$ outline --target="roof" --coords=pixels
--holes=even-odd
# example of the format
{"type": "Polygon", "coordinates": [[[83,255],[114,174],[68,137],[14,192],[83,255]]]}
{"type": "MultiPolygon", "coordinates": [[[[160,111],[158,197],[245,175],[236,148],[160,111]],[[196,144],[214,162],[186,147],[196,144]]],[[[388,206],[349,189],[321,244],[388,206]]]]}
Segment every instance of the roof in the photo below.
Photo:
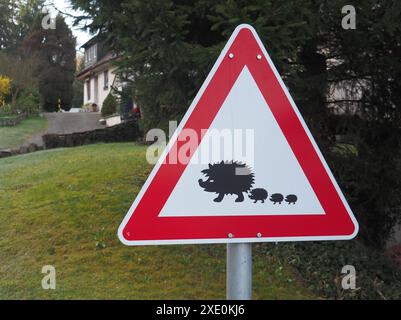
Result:
{"type": "Polygon", "coordinates": [[[79,48],[82,48],[86,49],[88,48],[95,44],[100,42],[104,40],[104,36],[99,34],[96,35],[90,39],[79,48]]]}
{"type": "Polygon", "coordinates": [[[97,71],[101,71],[101,68],[102,67],[106,64],[110,63],[110,62],[115,60],[119,57],[115,55],[107,55],[94,64],[84,69],[76,75],[77,78],[81,80],[85,79],[86,77],[91,75],[92,74],[97,71]],[[99,69],[100,69],[100,70],[96,70],[99,69]]]}

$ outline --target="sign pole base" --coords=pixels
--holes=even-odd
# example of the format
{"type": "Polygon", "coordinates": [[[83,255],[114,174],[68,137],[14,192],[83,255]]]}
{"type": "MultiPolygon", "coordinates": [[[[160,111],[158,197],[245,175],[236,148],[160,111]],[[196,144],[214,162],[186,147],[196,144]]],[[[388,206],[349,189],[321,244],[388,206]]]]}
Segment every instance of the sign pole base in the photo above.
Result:
{"type": "Polygon", "coordinates": [[[252,243],[234,243],[232,244],[227,244],[227,270],[226,274],[227,276],[227,300],[252,300],[252,243]]]}

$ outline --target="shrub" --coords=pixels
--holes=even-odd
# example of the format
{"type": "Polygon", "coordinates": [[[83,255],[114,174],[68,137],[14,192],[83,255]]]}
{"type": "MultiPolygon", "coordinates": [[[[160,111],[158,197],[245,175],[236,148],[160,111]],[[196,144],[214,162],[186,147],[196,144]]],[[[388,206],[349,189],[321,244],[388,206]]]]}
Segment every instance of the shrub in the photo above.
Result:
{"type": "Polygon", "coordinates": [[[0,107],[4,105],[5,101],[4,102],[5,96],[6,96],[10,93],[11,87],[11,79],[6,76],[4,76],[0,75],[0,107]]]}
{"type": "Polygon", "coordinates": [[[0,116],[8,116],[13,114],[14,113],[13,109],[10,104],[4,104],[1,106],[0,104],[0,116]]]}
{"type": "Polygon", "coordinates": [[[399,267],[388,257],[378,250],[370,249],[358,241],[354,241],[292,243],[273,245],[264,245],[263,247],[268,255],[276,255],[286,262],[293,266],[297,272],[301,275],[306,284],[315,294],[329,298],[338,299],[401,299],[401,273],[399,267]],[[346,265],[351,265],[355,267],[356,273],[356,290],[343,290],[341,283],[342,279],[345,274],[342,274],[342,268],[346,265]]]}
{"type": "Polygon", "coordinates": [[[103,103],[101,112],[103,116],[109,116],[114,114],[117,112],[118,104],[116,99],[110,92],[103,103]]]}
{"type": "Polygon", "coordinates": [[[29,92],[25,92],[21,94],[21,96],[16,100],[15,105],[15,109],[16,109],[20,112],[30,114],[35,114],[39,113],[40,109],[40,98],[38,94],[39,93],[29,92]]]}
{"type": "Polygon", "coordinates": [[[83,104],[81,107],[82,111],[84,112],[88,112],[92,111],[92,104],[90,103],[85,103],[87,104],[83,104]]]}

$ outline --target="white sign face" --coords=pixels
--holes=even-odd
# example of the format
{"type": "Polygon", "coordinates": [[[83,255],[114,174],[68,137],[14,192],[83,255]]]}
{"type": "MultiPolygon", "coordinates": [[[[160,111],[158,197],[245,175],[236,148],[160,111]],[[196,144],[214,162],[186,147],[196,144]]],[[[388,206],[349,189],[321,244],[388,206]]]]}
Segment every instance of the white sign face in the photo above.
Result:
{"type": "Polygon", "coordinates": [[[176,216],[213,216],[258,215],[283,215],[324,214],[322,207],[279,126],[247,67],[245,66],[194,155],[174,189],[161,212],[159,217],[176,216]],[[235,202],[237,195],[226,195],[221,202],[214,202],[217,193],[206,192],[200,186],[197,180],[206,178],[201,171],[208,168],[208,164],[203,162],[204,158],[201,154],[208,154],[212,156],[211,164],[220,162],[222,160],[228,161],[237,160],[233,150],[227,154],[227,144],[222,142],[216,144],[216,139],[207,137],[211,134],[218,132],[223,133],[225,129],[228,132],[252,130],[254,138],[254,147],[251,155],[254,160],[247,162],[254,174],[254,189],[259,188],[265,189],[268,194],[268,200],[255,202],[246,195],[244,202],[235,202]],[[288,195],[297,195],[297,201],[295,205],[287,202],[275,203],[269,200],[272,194],[281,194],[284,198],[288,195]]]}

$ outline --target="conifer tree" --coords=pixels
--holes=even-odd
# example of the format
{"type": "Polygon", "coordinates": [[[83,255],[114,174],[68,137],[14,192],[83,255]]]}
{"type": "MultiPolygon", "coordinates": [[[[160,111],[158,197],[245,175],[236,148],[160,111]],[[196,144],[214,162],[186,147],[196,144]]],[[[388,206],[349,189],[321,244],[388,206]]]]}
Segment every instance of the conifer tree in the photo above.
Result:
{"type": "Polygon", "coordinates": [[[75,71],[75,57],[76,53],[75,49],[76,41],[71,32],[63,17],[57,16],[55,29],[46,29],[41,26],[41,19],[37,19],[31,31],[24,40],[24,55],[34,55],[38,62],[36,70],[36,74],[38,78],[38,85],[43,107],[46,111],[57,111],[59,103],[62,109],[70,109],[73,96],[73,86],[75,71]]]}

